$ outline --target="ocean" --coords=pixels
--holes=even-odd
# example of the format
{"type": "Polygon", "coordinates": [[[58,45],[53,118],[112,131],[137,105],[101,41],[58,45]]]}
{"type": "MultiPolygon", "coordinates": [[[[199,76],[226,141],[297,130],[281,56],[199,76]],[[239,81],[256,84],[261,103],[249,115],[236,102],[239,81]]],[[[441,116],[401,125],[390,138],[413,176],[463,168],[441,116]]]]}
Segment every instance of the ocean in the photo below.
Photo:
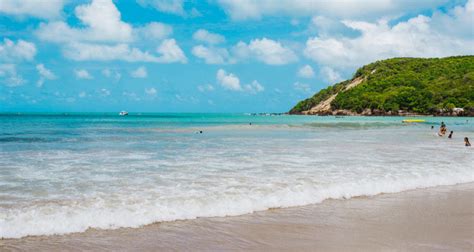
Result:
{"type": "Polygon", "coordinates": [[[132,113],[128,116],[119,116],[115,113],[84,113],[16,114],[0,114],[0,238],[19,238],[31,235],[47,235],[83,232],[90,228],[113,229],[124,227],[138,227],[157,222],[191,219],[203,217],[240,215],[269,209],[315,204],[327,199],[345,199],[358,196],[368,196],[436,186],[474,182],[474,147],[464,147],[463,138],[468,136],[474,144],[474,118],[458,117],[423,117],[425,123],[405,124],[402,117],[334,117],[275,115],[227,114],[172,114],[132,113]],[[449,131],[454,130],[453,139],[435,135],[442,120],[446,123],[449,131]]]}

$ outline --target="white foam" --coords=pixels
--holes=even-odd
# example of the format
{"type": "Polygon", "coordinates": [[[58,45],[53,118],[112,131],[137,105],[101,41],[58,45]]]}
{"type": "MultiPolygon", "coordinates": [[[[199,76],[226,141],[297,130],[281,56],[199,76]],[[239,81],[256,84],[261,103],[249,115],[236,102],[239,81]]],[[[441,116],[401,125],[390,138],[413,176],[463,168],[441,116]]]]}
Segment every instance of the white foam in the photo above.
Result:
{"type": "Polygon", "coordinates": [[[272,208],[298,206],[317,203],[330,198],[337,199],[397,192],[419,188],[474,182],[474,156],[471,149],[463,147],[459,137],[451,141],[425,134],[420,130],[392,130],[379,129],[359,131],[312,131],[279,131],[253,135],[241,134],[234,130],[215,136],[180,136],[175,139],[160,138],[153,142],[153,135],[147,137],[147,144],[141,145],[140,141],[125,143],[130,145],[123,148],[112,143],[108,148],[76,150],[33,150],[10,153],[0,152],[0,167],[7,167],[11,173],[0,172],[0,196],[22,196],[11,203],[0,204],[0,238],[18,238],[30,235],[46,235],[82,232],[90,228],[111,229],[122,227],[136,227],[157,222],[217,216],[234,216],[272,208]]]}

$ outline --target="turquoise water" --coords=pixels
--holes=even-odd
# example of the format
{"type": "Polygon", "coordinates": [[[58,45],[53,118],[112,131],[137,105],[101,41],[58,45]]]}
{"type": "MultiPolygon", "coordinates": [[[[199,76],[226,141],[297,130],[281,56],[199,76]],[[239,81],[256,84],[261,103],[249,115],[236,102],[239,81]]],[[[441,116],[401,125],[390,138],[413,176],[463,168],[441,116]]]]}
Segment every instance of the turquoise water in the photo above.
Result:
{"type": "Polygon", "coordinates": [[[212,216],[226,216],[243,214],[270,208],[296,206],[317,203],[329,198],[344,198],[474,181],[474,161],[473,148],[464,147],[462,139],[466,136],[474,140],[474,118],[454,117],[449,118],[425,117],[426,123],[402,124],[403,117],[368,117],[266,116],[242,114],[133,114],[123,117],[113,114],[78,114],[0,114],[0,237],[10,238],[31,235],[46,235],[85,231],[89,228],[103,228],[136,227],[156,222],[212,216]],[[453,139],[435,136],[441,120],[454,132],[453,139]]]}

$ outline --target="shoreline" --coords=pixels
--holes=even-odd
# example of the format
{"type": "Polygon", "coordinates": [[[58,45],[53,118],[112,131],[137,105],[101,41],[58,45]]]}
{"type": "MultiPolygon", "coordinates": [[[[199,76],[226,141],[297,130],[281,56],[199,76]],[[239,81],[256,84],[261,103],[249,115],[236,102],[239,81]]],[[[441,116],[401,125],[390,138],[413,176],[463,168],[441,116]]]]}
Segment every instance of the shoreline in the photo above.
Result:
{"type": "Polygon", "coordinates": [[[438,117],[459,118],[463,118],[468,117],[466,118],[474,117],[474,114],[453,115],[433,114],[418,114],[414,113],[402,114],[390,114],[386,113],[378,114],[367,114],[352,112],[354,113],[342,113],[340,114],[335,112],[321,113],[306,113],[302,112],[296,113],[291,113],[287,112],[286,115],[305,116],[329,116],[356,117],[438,117]]]}
{"type": "Polygon", "coordinates": [[[474,183],[449,186],[442,186],[367,197],[359,197],[343,200],[326,200],[318,204],[297,207],[273,209],[234,217],[213,217],[179,221],[156,223],[137,228],[122,228],[114,230],[103,230],[91,229],[81,233],[47,236],[33,236],[17,239],[0,239],[0,247],[9,250],[34,250],[38,251],[55,250],[154,250],[205,250],[242,249],[261,250],[265,249],[306,250],[316,249],[329,250],[381,250],[385,249],[408,250],[473,250],[474,244],[474,183]]]}

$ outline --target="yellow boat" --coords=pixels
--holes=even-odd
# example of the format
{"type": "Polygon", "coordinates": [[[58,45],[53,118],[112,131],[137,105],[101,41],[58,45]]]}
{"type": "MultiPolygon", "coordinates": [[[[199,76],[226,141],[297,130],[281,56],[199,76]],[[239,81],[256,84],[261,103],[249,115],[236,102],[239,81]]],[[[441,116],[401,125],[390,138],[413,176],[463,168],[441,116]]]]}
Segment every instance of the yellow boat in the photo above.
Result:
{"type": "Polygon", "coordinates": [[[421,123],[426,121],[422,119],[407,119],[402,121],[404,123],[421,123]]]}

